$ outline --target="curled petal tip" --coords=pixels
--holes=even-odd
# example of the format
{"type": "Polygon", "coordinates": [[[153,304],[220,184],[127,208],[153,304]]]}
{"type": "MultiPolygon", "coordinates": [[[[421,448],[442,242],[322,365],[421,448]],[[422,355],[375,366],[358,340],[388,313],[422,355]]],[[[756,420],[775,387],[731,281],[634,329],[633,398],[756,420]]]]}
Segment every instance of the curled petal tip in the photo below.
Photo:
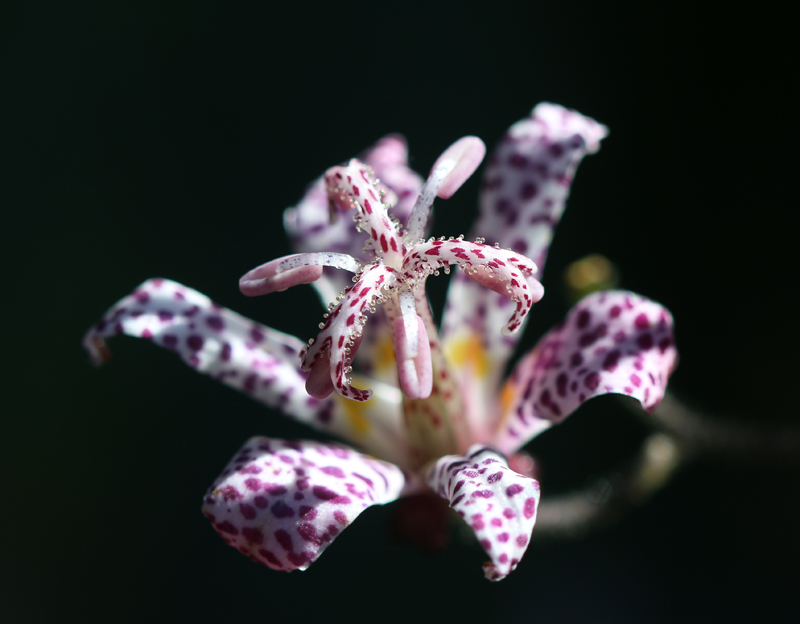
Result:
{"type": "Polygon", "coordinates": [[[418,315],[403,315],[395,323],[395,343],[399,382],[401,389],[406,396],[412,399],[425,399],[431,395],[433,378],[432,364],[429,340],[423,321],[418,315]]]}
{"type": "Polygon", "coordinates": [[[288,256],[273,260],[253,269],[241,277],[239,281],[240,291],[247,296],[257,296],[285,290],[293,286],[312,283],[322,276],[323,269],[322,265],[304,265],[278,272],[279,266],[286,260],[296,256],[288,256]]]}
{"type": "Polygon", "coordinates": [[[486,146],[480,138],[473,136],[465,136],[448,147],[437,160],[432,169],[432,175],[440,166],[449,170],[437,193],[438,197],[447,199],[452,196],[469,177],[473,174],[484,158],[486,151],[486,146]]]}
{"type": "Polygon", "coordinates": [[[330,373],[330,357],[320,357],[313,364],[306,380],[305,388],[307,393],[311,396],[317,399],[325,399],[333,392],[334,388],[330,373]]]}

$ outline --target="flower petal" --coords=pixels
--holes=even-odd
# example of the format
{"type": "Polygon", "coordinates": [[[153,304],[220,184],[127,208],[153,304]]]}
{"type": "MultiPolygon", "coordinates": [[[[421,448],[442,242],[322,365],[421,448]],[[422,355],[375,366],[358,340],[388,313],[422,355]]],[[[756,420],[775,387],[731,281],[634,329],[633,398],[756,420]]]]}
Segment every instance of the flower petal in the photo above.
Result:
{"type": "Polygon", "coordinates": [[[663,397],[669,377],[677,364],[677,353],[674,343],[672,316],[662,305],[628,291],[602,291],[586,297],[570,311],[564,323],[550,331],[527,356],[517,364],[502,393],[503,413],[494,444],[504,452],[511,453],[550,425],[563,420],[589,398],[609,393],[618,393],[636,398],[647,411],[654,410],[663,397]]]}
{"type": "Polygon", "coordinates": [[[307,395],[304,388],[306,374],[300,370],[300,353],[304,345],[300,340],[259,324],[218,305],[201,293],[170,280],[152,279],[140,285],[132,294],[116,303],[86,335],[83,342],[97,365],[111,358],[102,338],[124,334],[147,339],[174,352],[192,367],[306,424],[355,443],[372,452],[394,460],[404,457],[405,450],[402,429],[399,392],[382,391],[378,399],[361,409],[345,408],[341,402],[330,399],[319,400],[307,395]]]}
{"type": "Polygon", "coordinates": [[[509,321],[503,327],[502,332],[508,335],[518,330],[523,320],[533,303],[541,299],[543,292],[541,284],[530,276],[536,271],[536,267],[531,260],[521,254],[475,242],[465,241],[461,239],[447,240],[440,238],[417,244],[406,256],[403,263],[403,274],[411,283],[417,283],[439,269],[457,263],[470,279],[514,301],[517,305],[509,321]]]}
{"type": "Polygon", "coordinates": [[[347,166],[338,166],[330,168],[325,174],[329,198],[338,208],[344,210],[355,209],[356,230],[366,231],[369,236],[368,245],[376,257],[380,257],[393,266],[399,265],[404,253],[404,244],[398,223],[389,217],[387,206],[383,203],[386,192],[368,166],[356,159],[351,159],[347,166]]]}
{"type": "Polygon", "coordinates": [[[464,456],[456,455],[445,456],[438,460],[428,472],[426,479],[429,486],[449,502],[451,507],[470,525],[484,550],[493,560],[483,565],[486,578],[493,581],[501,580],[516,568],[527,548],[535,522],[540,494],[539,483],[535,480],[518,474],[509,469],[506,458],[489,447],[475,445],[470,447],[464,456]]]}
{"type": "Polygon", "coordinates": [[[480,203],[480,216],[473,229],[474,233],[531,257],[538,266],[540,278],[553,232],[563,212],[574,173],[584,156],[599,150],[599,142],[609,133],[606,127],[579,113],[550,103],[541,103],[533,109],[531,116],[513,125],[493,153],[486,172],[480,203]]]}
{"type": "MultiPolygon", "coordinates": [[[[564,207],[572,177],[584,155],[597,151],[600,141],[607,133],[607,129],[593,120],[578,113],[552,104],[543,103],[535,107],[531,116],[513,125],[491,155],[484,178],[479,218],[471,232],[471,237],[480,237],[531,258],[538,268],[532,276],[540,280],[549,244],[564,207]]],[[[502,335],[495,330],[508,319],[508,299],[479,291],[474,282],[459,273],[450,283],[442,326],[443,345],[451,360],[453,372],[466,392],[471,394],[469,419],[473,430],[478,431],[488,424],[480,421],[495,413],[493,401],[501,382],[501,376],[522,332],[514,336],[502,335]]]]}
{"type": "Polygon", "coordinates": [[[332,307],[327,315],[327,321],[321,324],[318,336],[305,349],[302,355],[302,368],[308,372],[319,358],[328,358],[331,378],[336,392],[345,397],[359,401],[367,401],[372,395],[372,391],[353,388],[350,384],[349,375],[352,369],[352,359],[358,347],[356,341],[360,339],[367,317],[366,312],[375,312],[375,305],[386,298],[384,290],[393,288],[396,281],[396,272],[390,267],[379,263],[367,266],[359,276],[357,282],[345,292],[338,305],[332,307]]]}
{"type": "Polygon", "coordinates": [[[339,445],[305,441],[297,442],[255,437],[247,442],[211,487],[204,501],[203,511],[226,542],[259,563],[276,570],[303,570],[313,563],[332,540],[369,506],[388,503],[398,498],[408,485],[401,469],[392,464],[374,459],[339,445]]]}

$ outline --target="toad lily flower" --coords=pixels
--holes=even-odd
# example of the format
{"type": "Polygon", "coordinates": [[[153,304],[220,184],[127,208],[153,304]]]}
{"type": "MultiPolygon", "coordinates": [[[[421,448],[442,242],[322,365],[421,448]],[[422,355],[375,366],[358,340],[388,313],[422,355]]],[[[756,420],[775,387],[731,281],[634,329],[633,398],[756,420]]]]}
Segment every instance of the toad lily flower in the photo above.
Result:
{"type": "Polygon", "coordinates": [[[607,129],[577,112],[541,103],[529,117],[512,126],[491,159],[481,194],[481,213],[474,233],[492,239],[424,238],[434,197],[449,198],[474,171],[484,156],[484,144],[474,136],[460,139],[440,156],[425,183],[407,167],[406,143],[398,136],[385,137],[361,158],[331,169],[311,186],[299,205],[285,213],[285,224],[298,253],[257,267],[243,276],[239,284],[244,295],[260,295],[311,282],[329,305],[318,335],[307,344],[235,314],[185,286],[162,279],[150,279],[110,309],[83,341],[98,364],[108,358],[103,338],[120,333],[149,339],[175,352],[191,366],[307,424],[354,444],[360,451],[340,444],[256,438],[249,440],[209,489],[203,510],[225,541],[263,565],[279,570],[306,569],[365,508],[428,490],[440,495],[469,524],[490,560],[483,566],[487,579],[501,580],[516,567],[527,547],[538,510],[539,484],[529,476],[512,471],[506,458],[548,427],[563,420],[589,398],[608,393],[628,394],[650,411],[659,403],[677,359],[669,311],[658,304],[628,291],[606,291],[587,296],[517,364],[505,383],[501,376],[532,305],[544,295],[539,279],[552,235],[562,213],[572,177],[583,156],[596,151],[607,129]],[[455,265],[461,268],[450,284],[441,338],[425,295],[426,279],[455,265]]]}

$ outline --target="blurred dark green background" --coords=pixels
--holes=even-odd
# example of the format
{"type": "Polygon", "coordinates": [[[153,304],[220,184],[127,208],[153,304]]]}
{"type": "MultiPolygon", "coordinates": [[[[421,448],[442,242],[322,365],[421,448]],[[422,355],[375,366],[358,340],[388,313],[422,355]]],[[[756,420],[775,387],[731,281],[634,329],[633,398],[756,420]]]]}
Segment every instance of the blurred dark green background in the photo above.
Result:
{"type": "MultiPolygon", "coordinates": [[[[699,622],[790,621],[797,617],[798,463],[700,460],[688,467],[648,504],[609,529],[572,542],[534,542],[518,570],[498,586],[482,580],[478,546],[455,542],[434,558],[395,543],[388,534],[392,507],[369,510],[305,573],[280,574],[257,566],[221,541],[198,511],[203,493],[234,452],[251,435],[307,437],[308,432],[226,388],[198,377],[170,354],[132,339],[112,341],[115,360],[102,370],[91,369],[78,341],[109,305],[149,276],[174,278],[249,316],[305,339],[313,334],[322,312],[309,288],[249,301],[239,294],[236,281],[245,270],[289,251],[281,233],[281,213],[324,168],[348,158],[390,131],[406,134],[416,169],[426,172],[440,151],[461,135],[478,134],[490,144],[542,99],[568,105],[610,126],[611,135],[581,167],[548,263],[545,300],[535,310],[526,345],[561,318],[567,307],[559,276],[568,262],[595,251],[610,257],[622,270],[623,285],[661,301],[674,311],[682,360],[671,389],[688,401],[730,420],[782,424],[797,423],[796,239],[797,53],[795,23],[758,2],[742,10],[692,3],[539,2],[346,4],[181,2],[31,2],[2,4],[0,22],[2,184],[6,365],[0,460],[5,488],[0,511],[0,606],[3,622],[342,621],[699,622]]],[[[579,486],[632,454],[644,431],[635,419],[604,398],[536,441],[533,450],[543,458],[543,494],[579,486]]],[[[449,202],[439,202],[434,234],[465,234],[476,206],[477,181],[472,181],[449,202]]]]}

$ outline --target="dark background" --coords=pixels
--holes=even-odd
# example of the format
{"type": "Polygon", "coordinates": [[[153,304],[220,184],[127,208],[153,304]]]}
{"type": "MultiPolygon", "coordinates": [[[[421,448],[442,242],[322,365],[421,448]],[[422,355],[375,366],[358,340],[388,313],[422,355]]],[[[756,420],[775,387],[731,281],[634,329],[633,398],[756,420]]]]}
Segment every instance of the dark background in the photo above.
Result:
{"type": "MultiPolygon", "coordinates": [[[[305,573],[283,574],[260,568],[221,542],[199,512],[201,496],[234,452],[251,435],[307,437],[312,434],[226,388],[198,377],[174,357],[138,340],[114,340],[115,361],[101,370],[91,369],[78,341],[109,305],[150,276],[182,281],[241,313],[305,339],[313,334],[322,312],[309,288],[248,301],[236,289],[239,274],[289,250],[281,232],[281,211],[298,200],[307,182],[390,131],[406,134],[416,169],[426,172],[440,151],[464,133],[492,142],[541,99],[565,104],[609,125],[612,134],[581,167],[548,263],[547,298],[537,307],[526,338],[528,346],[567,311],[560,275],[567,263],[591,252],[604,253],[620,266],[624,286],[665,303],[675,314],[681,363],[671,388],[688,402],[730,421],[797,425],[796,239],[797,53],[794,22],[760,2],[738,10],[694,3],[537,2],[366,4],[255,3],[250,8],[197,1],[9,3],[0,8],[2,84],[3,325],[7,342],[0,460],[4,487],[0,515],[0,603],[4,622],[314,621],[426,621],[639,622],[790,621],[797,617],[798,462],[700,459],[687,467],[655,498],[611,528],[572,542],[535,542],[517,571],[497,586],[482,580],[480,549],[459,540],[433,558],[398,544],[387,535],[393,506],[367,512],[305,573]]],[[[633,453],[644,431],[639,422],[602,398],[535,442],[543,463],[543,494],[575,487],[633,453]]],[[[476,180],[447,202],[439,202],[434,234],[465,234],[475,210],[476,180]]]]}

